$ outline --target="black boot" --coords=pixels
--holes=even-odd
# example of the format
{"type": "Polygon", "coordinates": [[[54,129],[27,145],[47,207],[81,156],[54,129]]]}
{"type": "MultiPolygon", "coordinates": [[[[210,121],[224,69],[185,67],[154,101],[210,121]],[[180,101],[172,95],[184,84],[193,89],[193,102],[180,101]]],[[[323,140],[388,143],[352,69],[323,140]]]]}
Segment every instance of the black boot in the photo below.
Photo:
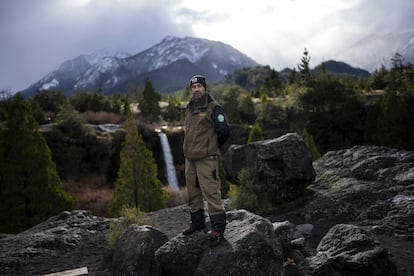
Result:
{"type": "Polygon", "coordinates": [[[224,239],[224,233],[226,225],[226,213],[219,213],[221,214],[210,215],[211,227],[212,228],[207,234],[207,239],[211,241],[219,242],[224,239]]]}
{"type": "Polygon", "coordinates": [[[197,231],[203,230],[205,227],[205,223],[204,210],[202,209],[200,209],[195,212],[192,212],[190,213],[191,221],[190,227],[183,231],[183,235],[189,235],[197,231]]]}

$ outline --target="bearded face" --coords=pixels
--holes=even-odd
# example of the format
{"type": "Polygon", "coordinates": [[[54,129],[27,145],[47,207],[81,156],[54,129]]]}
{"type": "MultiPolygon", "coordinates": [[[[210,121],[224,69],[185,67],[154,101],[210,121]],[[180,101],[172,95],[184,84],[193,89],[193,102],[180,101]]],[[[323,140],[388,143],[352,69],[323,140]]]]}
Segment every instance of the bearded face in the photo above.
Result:
{"type": "Polygon", "coordinates": [[[203,85],[199,83],[195,83],[191,85],[192,95],[193,93],[193,98],[196,102],[197,101],[203,97],[206,91],[203,85]]]}

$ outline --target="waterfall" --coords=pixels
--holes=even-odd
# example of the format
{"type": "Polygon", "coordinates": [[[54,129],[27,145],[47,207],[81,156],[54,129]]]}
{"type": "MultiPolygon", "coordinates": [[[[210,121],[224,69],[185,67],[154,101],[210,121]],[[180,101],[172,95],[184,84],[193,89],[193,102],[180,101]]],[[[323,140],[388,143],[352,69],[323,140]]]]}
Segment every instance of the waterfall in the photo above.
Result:
{"type": "Polygon", "coordinates": [[[165,162],[167,174],[167,179],[170,186],[175,190],[179,190],[178,181],[177,181],[175,168],[171,151],[167,136],[164,132],[159,132],[160,141],[162,146],[163,154],[165,162]]]}

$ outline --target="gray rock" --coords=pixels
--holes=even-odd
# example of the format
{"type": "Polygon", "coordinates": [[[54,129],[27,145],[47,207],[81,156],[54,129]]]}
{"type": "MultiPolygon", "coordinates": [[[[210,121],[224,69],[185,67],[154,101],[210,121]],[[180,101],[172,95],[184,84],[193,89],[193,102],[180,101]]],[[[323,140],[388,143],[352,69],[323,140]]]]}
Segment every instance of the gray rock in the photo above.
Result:
{"type": "Polygon", "coordinates": [[[376,240],[380,241],[390,254],[389,258],[397,265],[398,273],[402,276],[411,276],[414,272],[414,253],[413,249],[414,231],[414,182],[412,177],[414,169],[414,151],[406,151],[383,147],[373,146],[355,146],[351,148],[328,152],[319,159],[313,162],[316,174],[315,181],[307,187],[311,192],[304,198],[298,198],[294,204],[290,204],[276,212],[267,216],[272,221],[282,221],[287,220],[296,225],[310,224],[314,226],[310,236],[306,237],[305,246],[308,256],[315,255],[318,244],[333,225],[340,224],[352,224],[358,226],[371,233],[376,240]]]}
{"type": "Polygon", "coordinates": [[[398,150],[384,147],[372,146],[355,146],[349,149],[329,152],[313,163],[317,175],[316,182],[310,187],[316,191],[330,197],[334,206],[324,206],[325,215],[329,217],[337,215],[356,221],[364,221],[364,224],[374,224],[377,232],[396,236],[411,240],[414,226],[414,173],[414,152],[398,150]]]}
{"type": "Polygon", "coordinates": [[[304,194],[306,187],[311,183],[315,176],[312,161],[311,153],[302,139],[298,134],[293,133],[289,133],[278,138],[269,140],[260,141],[244,145],[232,145],[228,150],[225,156],[225,164],[229,177],[234,184],[238,182],[237,176],[241,169],[246,168],[253,181],[262,185],[269,196],[270,202],[275,204],[290,201],[304,194]]]}
{"type": "Polygon", "coordinates": [[[291,240],[289,246],[294,249],[303,249],[305,246],[305,238],[303,237],[299,237],[301,238],[298,238],[291,240]]]}
{"type": "Polygon", "coordinates": [[[129,226],[125,233],[122,235],[117,243],[113,258],[112,267],[112,275],[162,275],[158,265],[154,259],[154,253],[161,245],[168,241],[168,237],[157,229],[147,225],[143,226],[134,225],[129,226]]]}
{"type": "Polygon", "coordinates": [[[393,233],[394,236],[408,240],[414,241],[414,195],[404,194],[399,194],[393,197],[388,209],[389,210],[387,214],[381,223],[383,225],[380,227],[387,229],[386,233],[393,233]]]}
{"type": "Polygon", "coordinates": [[[112,251],[107,245],[105,240],[105,236],[109,228],[110,219],[93,216],[86,211],[76,210],[72,212],[63,212],[34,227],[16,235],[10,235],[0,240],[0,275],[37,275],[69,270],[81,267],[87,267],[90,275],[110,275],[112,251]]]}
{"type": "Polygon", "coordinates": [[[409,187],[414,184],[414,152],[394,149],[385,147],[375,146],[354,146],[352,148],[328,152],[321,158],[315,161],[313,165],[319,176],[327,177],[325,184],[329,185],[333,177],[347,178],[351,177],[358,180],[373,181],[395,184],[399,190],[404,187],[409,187]]]}
{"type": "Polygon", "coordinates": [[[293,233],[294,225],[288,221],[285,221],[281,222],[274,222],[273,225],[274,231],[276,236],[279,240],[281,244],[284,251],[289,247],[290,242],[293,238],[293,233]]]}
{"type": "Polygon", "coordinates": [[[396,266],[389,258],[388,251],[372,238],[369,233],[356,226],[343,224],[338,224],[331,228],[318,245],[316,255],[308,258],[310,274],[315,275],[378,275],[389,276],[398,275],[396,266]]]}
{"type": "Polygon", "coordinates": [[[168,275],[283,275],[282,268],[283,257],[281,245],[275,235],[272,223],[264,218],[244,210],[226,212],[228,222],[225,234],[225,240],[218,244],[207,241],[203,232],[198,232],[189,236],[179,235],[166,243],[158,249],[155,255],[161,267],[163,274],[168,275]]]}
{"type": "Polygon", "coordinates": [[[170,239],[180,234],[183,230],[189,226],[190,222],[190,209],[187,203],[183,205],[175,206],[176,207],[167,208],[152,212],[146,213],[146,216],[150,217],[154,217],[158,223],[157,227],[161,232],[165,233],[168,237],[170,239]]]}
{"type": "Polygon", "coordinates": [[[296,239],[302,237],[306,238],[311,237],[314,226],[311,224],[300,224],[295,226],[294,231],[293,238],[296,239]]]}

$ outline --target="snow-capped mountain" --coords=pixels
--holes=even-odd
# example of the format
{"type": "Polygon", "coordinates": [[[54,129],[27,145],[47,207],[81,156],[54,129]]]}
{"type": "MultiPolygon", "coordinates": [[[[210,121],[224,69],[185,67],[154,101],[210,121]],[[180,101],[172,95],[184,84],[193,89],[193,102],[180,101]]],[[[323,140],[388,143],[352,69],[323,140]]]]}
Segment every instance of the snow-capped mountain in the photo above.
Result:
{"type": "Polygon", "coordinates": [[[134,55],[130,55],[123,53],[112,54],[106,51],[102,51],[87,55],[82,55],[74,59],[66,61],[56,70],[50,73],[24,91],[24,95],[30,96],[38,89],[49,89],[62,90],[67,96],[78,90],[93,90],[102,89],[103,93],[109,94],[115,92],[128,92],[129,87],[142,86],[148,77],[155,89],[161,92],[167,92],[183,88],[191,76],[197,73],[206,75],[211,83],[221,80],[225,75],[238,69],[257,66],[258,63],[227,44],[215,41],[190,37],[180,38],[172,36],[166,36],[161,42],[150,48],[134,55]]]}
{"type": "Polygon", "coordinates": [[[68,96],[82,74],[89,71],[93,67],[97,66],[99,67],[108,63],[108,61],[115,62],[119,59],[121,59],[131,55],[123,52],[116,52],[106,49],[101,49],[91,54],[85,55],[81,55],[71,60],[67,60],[60,65],[59,68],[53,71],[31,86],[23,92],[24,95],[31,94],[36,90],[41,89],[52,89],[61,90],[65,92],[68,96]]]}
{"type": "Polygon", "coordinates": [[[340,53],[335,58],[337,59],[372,72],[377,69],[380,69],[381,65],[384,65],[388,70],[391,66],[391,60],[397,52],[402,55],[405,61],[408,62],[414,63],[414,31],[410,31],[408,32],[381,34],[373,34],[364,38],[340,53]]]}

